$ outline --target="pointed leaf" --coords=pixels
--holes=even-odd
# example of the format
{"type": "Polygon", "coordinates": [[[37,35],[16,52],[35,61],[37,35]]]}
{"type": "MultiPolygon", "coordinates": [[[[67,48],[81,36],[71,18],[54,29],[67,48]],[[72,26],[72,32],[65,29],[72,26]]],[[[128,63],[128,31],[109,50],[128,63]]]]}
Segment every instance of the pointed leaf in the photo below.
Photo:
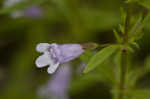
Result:
{"type": "Polygon", "coordinates": [[[104,48],[91,58],[91,59],[87,65],[84,71],[84,73],[86,73],[94,69],[99,65],[105,61],[107,59],[117,50],[119,46],[117,45],[111,45],[109,46],[105,48],[104,48]]]}
{"type": "Polygon", "coordinates": [[[122,41],[121,37],[120,36],[116,30],[113,30],[115,36],[118,42],[121,43],[122,41]]]}
{"type": "Polygon", "coordinates": [[[149,9],[150,9],[150,0],[137,0],[138,3],[143,6],[149,9]]]}

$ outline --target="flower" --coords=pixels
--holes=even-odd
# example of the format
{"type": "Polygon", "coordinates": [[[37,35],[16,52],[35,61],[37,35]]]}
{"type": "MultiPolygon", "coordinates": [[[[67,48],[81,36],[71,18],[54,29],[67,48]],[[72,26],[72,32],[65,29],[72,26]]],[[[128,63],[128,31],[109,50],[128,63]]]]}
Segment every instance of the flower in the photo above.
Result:
{"type": "MultiPolygon", "coordinates": [[[[43,12],[40,6],[36,5],[33,5],[27,8],[22,10],[18,9],[18,10],[12,12],[10,15],[12,18],[16,18],[23,17],[23,16],[33,18],[37,18],[41,17],[43,13],[41,12],[43,12]]],[[[3,3],[4,8],[8,8],[13,6],[17,4],[18,3],[25,2],[25,0],[8,0],[4,1],[4,5],[3,3]]]]}
{"type": "Polygon", "coordinates": [[[67,44],[59,45],[54,43],[52,44],[45,43],[41,43],[37,45],[36,50],[39,52],[44,53],[43,55],[39,56],[35,62],[36,66],[40,68],[44,67],[48,65],[49,65],[48,70],[47,70],[49,74],[51,74],[55,72],[57,68],[60,64],[63,64],[72,60],[76,58],[81,55],[84,51],[81,45],[79,44],[67,44]]]}
{"type": "Polygon", "coordinates": [[[32,6],[24,10],[24,16],[35,18],[40,18],[41,17],[43,13],[41,12],[43,12],[40,6],[32,6]]]}
{"type": "Polygon", "coordinates": [[[56,75],[54,75],[48,80],[47,84],[39,88],[38,92],[38,96],[39,95],[45,99],[45,98],[48,99],[68,99],[68,89],[71,81],[72,75],[72,69],[69,63],[65,64],[62,65],[64,66],[61,66],[55,74],[56,75]]]}

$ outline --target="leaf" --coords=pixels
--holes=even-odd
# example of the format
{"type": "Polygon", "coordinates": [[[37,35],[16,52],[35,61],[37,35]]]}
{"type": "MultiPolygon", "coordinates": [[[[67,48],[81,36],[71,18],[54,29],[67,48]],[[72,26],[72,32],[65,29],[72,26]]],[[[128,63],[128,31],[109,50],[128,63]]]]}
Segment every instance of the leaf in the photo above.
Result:
{"type": "Polygon", "coordinates": [[[105,61],[107,59],[117,50],[119,46],[115,45],[111,45],[109,46],[104,48],[91,58],[91,59],[87,65],[84,70],[84,73],[88,73],[90,71],[94,69],[99,65],[105,61]]]}
{"type": "Polygon", "coordinates": [[[140,49],[140,47],[138,43],[134,42],[131,43],[131,44],[138,49],[140,49]]]}
{"type": "Polygon", "coordinates": [[[150,9],[150,0],[137,0],[138,3],[143,6],[149,9],[150,9]]]}
{"type": "MultiPolygon", "coordinates": [[[[123,27],[124,25],[126,20],[127,14],[124,8],[122,7],[120,8],[121,14],[121,19],[123,23],[123,27]]],[[[126,28],[122,27],[123,31],[122,29],[123,33],[122,31],[123,35],[125,33],[125,29],[126,28]]]]}
{"type": "MultiPolygon", "coordinates": [[[[150,20],[150,14],[149,12],[141,23],[140,26],[139,25],[135,32],[137,33],[134,33],[136,37],[139,33],[140,34],[142,35],[143,34],[139,32],[145,27],[145,26],[149,24],[150,20]]],[[[140,20],[140,19],[139,18],[139,20],[140,20]]]]}
{"type": "Polygon", "coordinates": [[[140,27],[146,27],[144,26],[149,25],[150,19],[150,11],[144,19],[142,23],[142,26],[140,27]]]}
{"type": "Polygon", "coordinates": [[[123,27],[120,23],[119,25],[119,30],[120,30],[123,35],[124,33],[124,25],[123,27]]]}
{"type": "Polygon", "coordinates": [[[134,50],[131,46],[127,46],[127,50],[132,53],[134,52],[134,50]]]}
{"type": "MultiPolygon", "coordinates": [[[[137,31],[141,24],[142,20],[142,15],[140,13],[139,17],[134,25],[129,32],[129,34],[133,34],[132,35],[137,33],[137,31]]],[[[138,30],[138,32],[139,32],[139,31],[138,30]]]]}
{"type": "Polygon", "coordinates": [[[122,42],[122,40],[120,36],[116,30],[113,30],[115,36],[117,41],[120,43],[122,42]]]}

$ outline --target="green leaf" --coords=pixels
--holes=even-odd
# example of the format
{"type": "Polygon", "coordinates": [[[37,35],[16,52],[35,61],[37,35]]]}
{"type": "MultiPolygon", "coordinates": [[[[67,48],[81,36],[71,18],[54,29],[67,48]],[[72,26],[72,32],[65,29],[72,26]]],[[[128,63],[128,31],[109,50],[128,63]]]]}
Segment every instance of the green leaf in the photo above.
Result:
{"type": "Polygon", "coordinates": [[[142,26],[140,27],[146,27],[144,26],[149,25],[150,19],[150,11],[144,19],[142,23],[142,26]]]}
{"type": "Polygon", "coordinates": [[[131,43],[131,44],[138,49],[140,49],[140,47],[138,43],[134,42],[131,43]]]}
{"type": "Polygon", "coordinates": [[[134,50],[131,46],[127,46],[127,50],[132,53],[134,52],[134,50]]]}
{"type": "Polygon", "coordinates": [[[150,9],[150,0],[137,0],[138,3],[143,6],[149,9],[150,9]]]}
{"type": "Polygon", "coordinates": [[[111,45],[109,46],[104,48],[92,57],[91,59],[84,70],[84,73],[86,73],[94,69],[99,65],[105,61],[107,59],[117,50],[119,46],[117,45],[111,45]]]}
{"type": "Polygon", "coordinates": [[[129,32],[129,34],[133,34],[132,35],[137,33],[138,32],[140,31],[137,31],[140,26],[142,22],[142,15],[140,13],[139,17],[134,25],[129,32]]]}
{"type": "MultiPolygon", "coordinates": [[[[124,25],[126,20],[127,14],[124,8],[122,7],[120,8],[121,14],[121,19],[123,23],[123,27],[124,25]]],[[[122,31],[123,35],[125,33],[125,29],[126,28],[122,27],[123,30],[122,31]]]]}
{"type": "MultiPolygon", "coordinates": [[[[140,38],[142,34],[143,33],[140,33],[143,28],[147,25],[149,24],[150,20],[150,13],[148,13],[145,17],[144,19],[140,24],[136,30],[134,34],[136,34],[132,36],[134,37],[135,35],[137,39],[139,37],[140,38]]],[[[139,23],[138,21],[137,26],[139,23]]],[[[140,22],[140,19],[139,20],[140,22]]],[[[134,28],[134,30],[135,30],[135,29],[134,28]]]]}
{"type": "Polygon", "coordinates": [[[113,30],[115,36],[118,42],[121,43],[122,41],[121,37],[120,36],[116,30],[113,30]]]}
{"type": "Polygon", "coordinates": [[[119,30],[120,30],[123,35],[124,33],[124,28],[120,23],[119,26],[119,30]]]}

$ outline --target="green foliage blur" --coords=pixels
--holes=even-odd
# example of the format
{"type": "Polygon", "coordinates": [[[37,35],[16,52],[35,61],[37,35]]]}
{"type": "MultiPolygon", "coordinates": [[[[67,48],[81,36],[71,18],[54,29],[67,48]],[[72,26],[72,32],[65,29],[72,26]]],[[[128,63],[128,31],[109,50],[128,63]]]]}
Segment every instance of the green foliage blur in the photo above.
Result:
{"type": "MultiPolygon", "coordinates": [[[[80,43],[95,42],[101,44],[111,43],[115,43],[115,37],[113,33],[113,29],[118,28],[118,24],[122,23],[121,16],[121,9],[123,0],[32,0],[24,4],[21,3],[15,6],[8,9],[3,9],[3,2],[6,0],[1,0],[0,3],[0,67],[0,99],[39,99],[39,96],[37,94],[37,90],[41,85],[45,84],[51,75],[47,74],[46,68],[42,69],[36,68],[35,63],[35,59],[40,55],[36,52],[35,48],[38,43],[44,42],[53,43],[55,42],[59,44],[70,43],[80,43]],[[10,15],[13,11],[18,10],[23,10],[33,5],[39,5],[43,10],[43,16],[40,18],[32,18],[26,17],[12,18],[10,15]]],[[[105,83],[105,78],[101,77],[101,74],[88,73],[87,75],[83,74],[79,76],[74,76],[72,82],[70,86],[70,95],[71,99],[112,99],[112,94],[110,91],[111,87],[109,85],[110,82],[105,83]]],[[[132,63],[133,67],[137,68],[145,66],[150,67],[150,52],[149,54],[150,48],[150,21],[144,26],[144,35],[142,39],[138,41],[140,48],[135,51],[134,54],[132,52],[132,63]]],[[[138,80],[137,84],[139,88],[150,88],[150,73],[147,73],[138,80]]],[[[147,0],[133,0],[140,2],[135,5],[138,5],[137,10],[146,8],[149,9],[150,7],[150,2],[147,0]]],[[[79,67],[80,59],[78,59],[73,61],[74,65],[74,73],[77,67],[79,67]]],[[[97,71],[101,71],[105,75],[112,70],[106,72],[101,69],[97,69],[97,71]]],[[[103,64],[104,69],[112,63],[107,63],[103,64]]],[[[140,94],[140,91],[136,92],[140,94]]]]}

